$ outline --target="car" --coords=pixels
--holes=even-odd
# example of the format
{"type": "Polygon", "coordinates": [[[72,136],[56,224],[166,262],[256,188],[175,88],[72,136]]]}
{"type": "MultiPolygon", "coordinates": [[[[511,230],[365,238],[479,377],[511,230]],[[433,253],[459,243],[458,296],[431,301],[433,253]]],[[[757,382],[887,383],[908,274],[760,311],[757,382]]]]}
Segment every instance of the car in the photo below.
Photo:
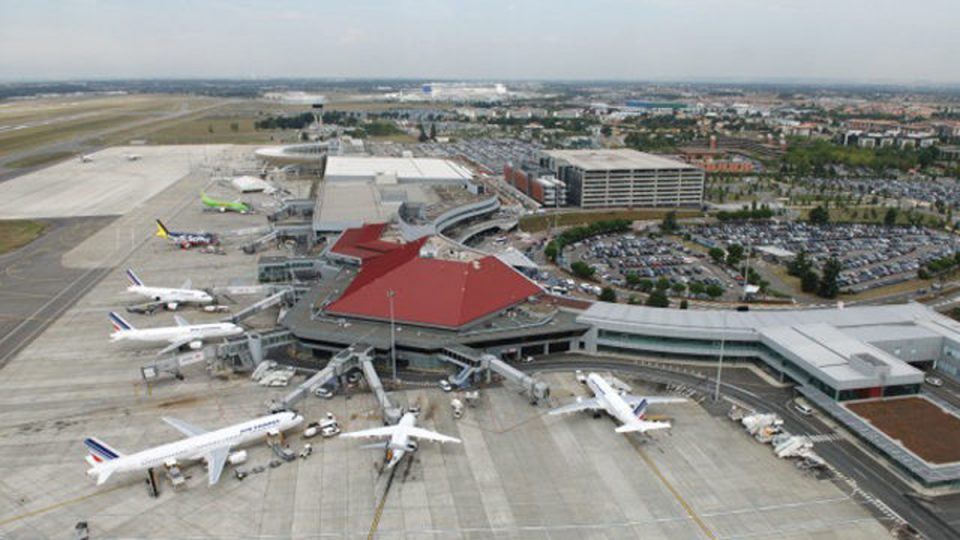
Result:
{"type": "Polygon", "coordinates": [[[443,392],[449,392],[453,390],[453,384],[447,379],[445,378],[438,381],[438,385],[443,392]]]}
{"type": "Polygon", "coordinates": [[[794,410],[804,416],[811,416],[814,412],[812,408],[802,402],[796,401],[793,406],[794,410]]]}
{"type": "Polygon", "coordinates": [[[332,399],[334,394],[332,390],[325,386],[320,386],[314,390],[314,394],[319,398],[324,399],[332,399]]]}
{"type": "Polygon", "coordinates": [[[932,375],[924,377],[924,381],[928,384],[935,387],[939,387],[943,386],[943,380],[940,378],[932,375]]]}
{"type": "Polygon", "coordinates": [[[577,381],[581,384],[586,384],[587,380],[587,378],[583,370],[579,369],[575,371],[575,376],[577,381]]]}

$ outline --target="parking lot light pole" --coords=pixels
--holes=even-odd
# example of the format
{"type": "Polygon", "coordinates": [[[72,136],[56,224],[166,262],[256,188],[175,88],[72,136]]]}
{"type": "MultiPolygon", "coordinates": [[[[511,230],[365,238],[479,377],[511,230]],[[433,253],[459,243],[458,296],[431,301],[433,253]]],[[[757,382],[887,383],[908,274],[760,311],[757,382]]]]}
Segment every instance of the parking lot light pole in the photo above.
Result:
{"type": "Polygon", "coordinates": [[[725,343],[726,321],[726,312],[724,309],[722,316],[722,323],[721,327],[722,331],[721,336],[718,364],[713,401],[718,401],[720,398],[720,392],[722,371],[724,355],[725,343]]]}
{"type": "Polygon", "coordinates": [[[396,354],[395,331],[394,299],[396,294],[394,290],[388,290],[387,295],[389,303],[390,321],[391,351],[391,357],[393,377],[395,383],[398,382],[396,354]]]}

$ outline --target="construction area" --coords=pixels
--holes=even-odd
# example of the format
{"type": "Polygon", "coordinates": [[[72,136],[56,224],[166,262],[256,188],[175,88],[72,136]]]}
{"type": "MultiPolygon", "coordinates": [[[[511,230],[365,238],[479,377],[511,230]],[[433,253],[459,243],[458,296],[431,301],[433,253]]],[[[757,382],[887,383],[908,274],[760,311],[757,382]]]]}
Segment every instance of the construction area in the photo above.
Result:
{"type": "Polygon", "coordinates": [[[897,399],[862,401],[845,404],[847,408],[866,420],[872,425],[922,459],[932,464],[944,464],[960,462],[960,418],[946,411],[936,404],[922,397],[906,397],[897,399]]]}

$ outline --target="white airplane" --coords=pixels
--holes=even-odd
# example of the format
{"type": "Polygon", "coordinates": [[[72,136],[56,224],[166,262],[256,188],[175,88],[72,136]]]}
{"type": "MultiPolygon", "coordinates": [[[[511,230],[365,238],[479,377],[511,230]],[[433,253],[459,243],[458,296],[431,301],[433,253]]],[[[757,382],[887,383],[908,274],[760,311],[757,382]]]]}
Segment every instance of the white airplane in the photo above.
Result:
{"type": "Polygon", "coordinates": [[[158,352],[158,356],[173,351],[187,345],[194,350],[201,348],[204,340],[238,335],[244,332],[243,328],[235,324],[227,322],[200,324],[191,325],[182,317],[174,315],[177,326],[140,329],[134,327],[115,312],[110,312],[109,317],[115,330],[110,336],[110,342],[128,341],[141,342],[165,342],[169,344],[158,352]]]}
{"type": "Polygon", "coordinates": [[[385,449],[388,469],[395,465],[403,458],[405,454],[415,452],[418,447],[417,441],[411,439],[421,439],[444,443],[461,443],[460,439],[441,434],[421,428],[416,427],[416,414],[407,411],[396,425],[369,429],[352,432],[342,433],[339,437],[354,438],[364,438],[389,437],[389,440],[362,446],[365,448],[385,449]]]}
{"type": "Polygon", "coordinates": [[[280,433],[301,423],[304,418],[296,413],[285,411],[230,426],[210,432],[180,420],[164,417],[164,421],[188,437],[126,456],[95,437],[85,438],[84,443],[91,453],[85,459],[91,467],[86,474],[97,477],[97,485],[101,485],[115,472],[137,471],[160,466],[173,460],[193,460],[204,459],[208,464],[209,485],[217,484],[226,463],[231,457],[231,449],[271,433],[280,433]]]}
{"type": "Polygon", "coordinates": [[[132,153],[127,153],[129,154],[125,154],[125,158],[129,161],[137,161],[141,159],[143,155],[132,153]]]}
{"type": "Polygon", "coordinates": [[[176,310],[181,303],[211,304],[215,300],[211,295],[204,291],[191,288],[192,282],[188,278],[180,288],[170,288],[146,286],[132,270],[127,268],[126,273],[131,285],[126,288],[127,292],[140,295],[164,304],[168,310],[176,310]]]}
{"type": "Polygon", "coordinates": [[[80,162],[83,163],[88,163],[93,161],[94,160],[92,156],[93,155],[81,155],[80,158],[80,162]]]}
{"type": "Polygon", "coordinates": [[[625,384],[618,385],[625,387],[620,390],[615,389],[605,378],[595,373],[590,373],[586,379],[586,383],[596,397],[585,399],[579,398],[573,403],[559,407],[548,412],[552,415],[559,415],[582,411],[604,411],[623,425],[614,430],[618,433],[638,432],[643,433],[650,430],[665,429],[671,427],[669,422],[643,420],[648,404],[682,403],[687,399],[681,398],[652,396],[648,397],[635,396],[628,393],[629,389],[625,384]]]}

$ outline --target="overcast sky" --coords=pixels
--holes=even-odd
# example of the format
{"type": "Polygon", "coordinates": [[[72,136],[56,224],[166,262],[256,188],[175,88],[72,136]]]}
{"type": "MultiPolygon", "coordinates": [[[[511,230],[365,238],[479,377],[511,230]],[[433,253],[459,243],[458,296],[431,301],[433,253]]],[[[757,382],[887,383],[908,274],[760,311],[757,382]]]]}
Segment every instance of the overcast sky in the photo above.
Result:
{"type": "Polygon", "coordinates": [[[959,82],[960,0],[563,0],[541,1],[471,0],[353,0],[316,1],[250,0],[0,0],[0,78],[7,80],[142,77],[401,77],[405,78],[699,80],[824,80],[858,82],[959,82]]]}

